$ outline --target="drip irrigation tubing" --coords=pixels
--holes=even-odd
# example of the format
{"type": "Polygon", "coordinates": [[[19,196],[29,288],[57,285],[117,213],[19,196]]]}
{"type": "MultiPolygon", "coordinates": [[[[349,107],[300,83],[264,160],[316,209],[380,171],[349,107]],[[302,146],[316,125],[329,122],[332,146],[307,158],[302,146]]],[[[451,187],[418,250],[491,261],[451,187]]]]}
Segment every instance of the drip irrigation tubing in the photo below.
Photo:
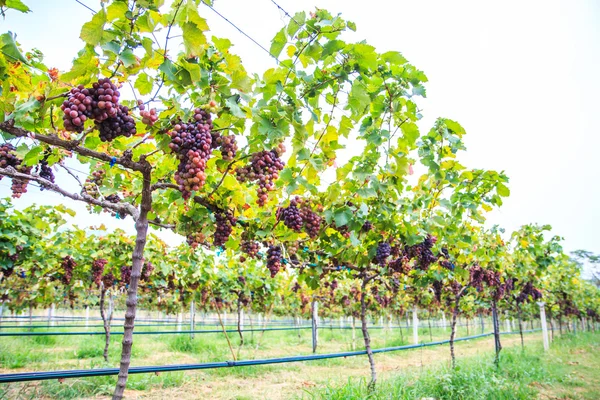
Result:
{"type": "MultiPolygon", "coordinates": [[[[158,366],[153,366],[133,367],[129,368],[129,374],[168,372],[237,367],[287,363],[359,356],[367,354],[366,350],[359,351],[313,355],[297,356],[265,359],[234,361],[230,361],[196,364],[181,364],[158,366]]],[[[107,376],[118,375],[120,368],[100,368],[102,369],[49,371],[6,374],[0,374],[0,383],[35,381],[54,379],[77,378],[100,376],[107,376]]],[[[371,350],[374,354],[397,351],[440,345],[449,343],[449,340],[384,348],[371,350]]],[[[459,338],[454,339],[455,342],[475,339],[493,335],[491,332],[482,334],[459,338]]]]}

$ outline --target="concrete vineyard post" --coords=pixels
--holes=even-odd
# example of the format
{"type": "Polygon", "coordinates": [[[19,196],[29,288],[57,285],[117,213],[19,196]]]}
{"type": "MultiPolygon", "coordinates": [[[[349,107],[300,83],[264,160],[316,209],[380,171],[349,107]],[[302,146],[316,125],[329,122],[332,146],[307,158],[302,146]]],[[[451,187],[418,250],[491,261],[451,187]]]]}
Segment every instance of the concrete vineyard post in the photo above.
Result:
{"type": "Polygon", "coordinates": [[[181,311],[177,312],[177,317],[176,315],[177,321],[177,330],[179,333],[182,329],[183,316],[181,311]]]}
{"type": "Polygon", "coordinates": [[[190,338],[193,339],[194,339],[195,322],[195,302],[196,301],[192,300],[190,306],[190,338]]]}
{"type": "Polygon", "coordinates": [[[315,300],[313,300],[311,310],[312,308],[312,345],[313,353],[317,353],[316,352],[318,344],[318,302],[315,300]]]}
{"type": "Polygon", "coordinates": [[[89,324],[89,306],[86,306],[85,311],[85,327],[88,328],[89,324]]]}
{"type": "Polygon", "coordinates": [[[447,324],[446,319],[445,312],[442,312],[442,326],[444,331],[447,331],[447,324]]]}
{"type": "Polygon", "coordinates": [[[415,345],[420,343],[419,342],[418,331],[419,322],[417,312],[417,308],[415,305],[413,308],[413,341],[415,345]]]}
{"type": "Polygon", "coordinates": [[[543,302],[538,302],[537,304],[539,305],[540,309],[540,318],[542,329],[543,342],[544,350],[547,351],[549,350],[549,342],[547,324],[546,318],[545,307],[544,308],[545,303],[543,302]]]}

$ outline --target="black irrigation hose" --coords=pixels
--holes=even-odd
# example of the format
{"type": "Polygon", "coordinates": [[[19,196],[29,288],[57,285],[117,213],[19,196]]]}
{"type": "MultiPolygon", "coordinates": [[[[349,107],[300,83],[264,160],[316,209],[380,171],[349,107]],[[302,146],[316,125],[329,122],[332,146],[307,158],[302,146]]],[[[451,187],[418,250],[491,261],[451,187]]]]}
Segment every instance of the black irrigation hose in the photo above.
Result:
{"type": "MultiPolygon", "coordinates": [[[[231,361],[197,364],[182,364],[159,366],[132,367],[128,369],[130,374],[151,373],[209,369],[236,367],[259,365],[274,364],[308,361],[365,355],[367,350],[358,351],[317,355],[298,356],[266,359],[235,361],[231,361]]],[[[22,382],[55,379],[74,378],[118,375],[120,368],[101,368],[103,369],[79,370],[71,370],[36,372],[19,373],[11,374],[0,374],[0,383],[22,382]]],[[[405,350],[438,345],[449,343],[449,340],[377,349],[372,350],[374,354],[388,352],[405,350]]],[[[492,332],[483,334],[460,338],[455,339],[455,342],[475,339],[492,335],[492,332]]]]}

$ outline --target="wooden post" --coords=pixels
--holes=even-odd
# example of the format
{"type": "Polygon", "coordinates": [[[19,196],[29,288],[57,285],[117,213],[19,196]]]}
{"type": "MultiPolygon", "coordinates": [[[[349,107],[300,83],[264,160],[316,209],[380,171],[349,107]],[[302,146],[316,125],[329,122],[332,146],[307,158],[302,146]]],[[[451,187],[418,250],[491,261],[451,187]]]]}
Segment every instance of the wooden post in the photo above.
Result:
{"type": "Polygon", "coordinates": [[[547,351],[549,350],[549,342],[547,326],[544,302],[539,302],[537,303],[540,308],[540,317],[542,329],[543,340],[544,350],[547,351]]]}
{"type": "Polygon", "coordinates": [[[418,330],[419,322],[417,312],[417,308],[415,305],[413,308],[413,341],[415,345],[419,343],[418,330]]]}
{"type": "Polygon", "coordinates": [[[318,344],[318,303],[315,299],[314,301],[313,299],[311,308],[312,310],[312,343],[313,353],[316,353],[317,348],[318,344]]]}

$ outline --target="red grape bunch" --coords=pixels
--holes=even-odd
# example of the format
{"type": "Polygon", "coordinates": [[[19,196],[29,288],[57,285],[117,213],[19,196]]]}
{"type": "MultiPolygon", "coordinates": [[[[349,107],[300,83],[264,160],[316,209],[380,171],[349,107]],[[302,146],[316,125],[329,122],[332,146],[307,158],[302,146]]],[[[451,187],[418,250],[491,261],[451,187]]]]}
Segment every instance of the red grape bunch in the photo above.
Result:
{"type": "Polygon", "coordinates": [[[233,228],[237,221],[236,219],[230,211],[221,212],[215,213],[216,226],[216,230],[214,236],[213,244],[218,247],[223,246],[227,241],[232,232],[233,228]]]}
{"type": "Polygon", "coordinates": [[[206,236],[204,233],[200,232],[195,232],[187,235],[186,242],[187,240],[188,245],[194,249],[195,249],[201,244],[205,244],[206,242],[206,236]]]}
{"type": "Polygon", "coordinates": [[[252,154],[250,162],[247,166],[236,169],[236,175],[239,182],[258,182],[257,195],[257,204],[263,207],[268,198],[268,192],[275,189],[274,181],[278,179],[280,171],[284,169],[284,164],[280,157],[286,150],[282,143],[274,149],[269,151],[266,150],[252,154]]]}
{"type": "Polygon", "coordinates": [[[227,136],[219,136],[215,142],[220,148],[221,153],[223,160],[230,161],[234,159],[237,153],[238,146],[237,145],[236,140],[234,135],[229,135],[227,136]]]}
{"type": "Polygon", "coordinates": [[[55,181],[55,177],[52,168],[48,166],[48,163],[46,159],[42,159],[38,165],[36,167],[36,172],[38,176],[49,181],[52,183],[56,182],[55,181]]]}
{"type": "Polygon", "coordinates": [[[304,225],[304,229],[308,235],[312,238],[314,238],[318,235],[321,228],[322,218],[316,213],[312,211],[308,205],[304,205],[300,211],[301,215],[304,225]]]}
{"type": "Polygon", "coordinates": [[[255,241],[247,240],[243,240],[241,243],[241,251],[246,254],[252,258],[256,258],[258,254],[259,250],[259,243],[255,241]]]}
{"type": "Polygon", "coordinates": [[[149,262],[144,262],[141,273],[141,281],[145,282],[149,281],[151,275],[155,268],[154,267],[152,263],[148,261],[149,262]]]}
{"type": "Polygon", "coordinates": [[[102,277],[102,282],[105,290],[111,287],[112,287],[115,281],[115,278],[113,274],[109,272],[110,273],[108,273],[102,277]]]}
{"type": "MultiPolygon", "coordinates": [[[[17,178],[13,178],[11,187],[12,193],[12,198],[20,198],[22,194],[27,193],[27,187],[30,179],[17,178]]],[[[18,172],[25,174],[30,174],[33,167],[20,165],[16,167],[18,172]]]]}
{"type": "MultiPolygon", "coordinates": [[[[3,143],[5,144],[0,145],[0,168],[12,167],[15,168],[20,165],[21,161],[14,153],[15,148],[12,144],[8,143],[3,143]]],[[[0,176],[0,180],[4,177],[0,176]]]]}
{"type": "Polygon", "coordinates": [[[282,252],[280,246],[270,245],[267,251],[267,267],[269,270],[272,278],[276,276],[276,275],[280,270],[282,266],[282,252]]]}
{"type": "Polygon", "coordinates": [[[142,117],[142,123],[143,123],[148,126],[152,126],[157,122],[158,118],[157,110],[155,109],[146,110],[145,104],[144,104],[142,100],[137,100],[138,108],[140,112],[140,116],[142,117]]]}
{"type": "Polygon", "coordinates": [[[127,285],[130,283],[131,279],[132,270],[131,266],[127,266],[125,265],[121,267],[120,272],[121,272],[120,283],[123,285],[127,285]]]}
{"type": "Polygon", "coordinates": [[[102,275],[104,271],[107,261],[106,259],[95,259],[92,263],[92,269],[91,267],[92,276],[92,280],[96,285],[100,286],[100,284],[102,280],[102,275]]]}
{"type": "Polygon", "coordinates": [[[120,94],[117,87],[107,78],[103,78],[94,83],[91,88],[86,88],[82,85],[72,89],[61,106],[61,110],[64,112],[63,118],[64,126],[67,131],[82,132],[86,121],[92,119],[99,123],[107,119],[116,117],[119,110],[119,98],[120,94]]]}
{"type": "Polygon", "coordinates": [[[184,199],[190,199],[192,191],[197,191],[204,185],[206,178],[205,170],[207,162],[212,152],[212,139],[211,132],[213,127],[210,115],[206,111],[196,108],[193,119],[185,123],[181,122],[174,125],[172,131],[168,133],[171,138],[171,142],[169,145],[171,152],[175,154],[180,162],[175,177],[177,183],[184,199]]]}
{"type": "Polygon", "coordinates": [[[62,261],[61,266],[63,273],[61,279],[62,283],[66,285],[67,285],[71,282],[72,276],[73,271],[76,265],[76,263],[74,259],[70,256],[65,256],[62,261]]]}

